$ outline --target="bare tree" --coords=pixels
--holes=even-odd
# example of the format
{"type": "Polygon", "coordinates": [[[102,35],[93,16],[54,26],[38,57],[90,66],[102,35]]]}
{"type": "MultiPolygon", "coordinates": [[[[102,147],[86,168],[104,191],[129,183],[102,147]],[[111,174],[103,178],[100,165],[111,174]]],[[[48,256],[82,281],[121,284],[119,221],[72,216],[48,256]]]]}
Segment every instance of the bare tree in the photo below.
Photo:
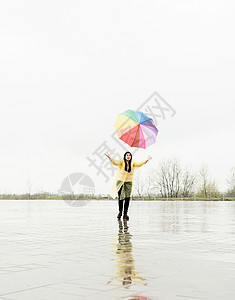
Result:
{"type": "Polygon", "coordinates": [[[168,197],[170,198],[177,197],[179,193],[182,173],[182,168],[181,168],[179,160],[177,158],[173,158],[173,159],[164,160],[160,162],[159,167],[157,173],[157,183],[160,193],[162,197],[168,197]]]}
{"type": "Polygon", "coordinates": [[[203,192],[203,197],[207,197],[208,195],[208,190],[209,178],[209,174],[208,167],[205,163],[204,165],[202,165],[199,171],[200,180],[202,185],[201,188],[202,194],[203,192]]]}
{"type": "Polygon", "coordinates": [[[232,167],[230,171],[229,177],[228,177],[226,181],[228,185],[228,187],[226,193],[227,196],[234,197],[235,195],[235,167],[232,167]]]}
{"type": "Polygon", "coordinates": [[[216,182],[213,180],[209,182],[208,187],[208,199],[210,199],[210,197],[219,197],[220,195],[220,193],[217,186],[216,182]]]}
{"type": "Polygon", "coordinates": [[[178,160],[177,159],[173,159],[170,163],[170,167],[168,170],[168,174],[170,181],[170,193],[171,197],[175,197],[177,198],[179,193],[181,176],[182,169],[181,168],[178,160]]]}
{"type": "Polygon", "coordinates": [[[159,170],[157,172],[157,185],[159,189],[162,198],[163,197],[167,197],[168,193],[169,187],[166,174],[167,172],[167,165],[166,161],[162,161],[159,165],[159,170]]]}
{"type": "Polygon", "coordinates": [[[197,196],[207,198],[209,199],[211,197],[216,197],[220,196],[220,193],[215,182],[215,180],[210,179],[209,173],[209,169],[207,165],[205,164],[200,168],[199,172],[201,187],[200,185],[197,194],[197,196]]]}
{"type": "Polygon", "coordinates": [[[194,190],[196,182],[196,177],[195,173],[192,173],[191,168],[187,167],[185,167],[182,180],[181,191],[181,195],[184,197],[189,197],[193,195],[194,190]]]}

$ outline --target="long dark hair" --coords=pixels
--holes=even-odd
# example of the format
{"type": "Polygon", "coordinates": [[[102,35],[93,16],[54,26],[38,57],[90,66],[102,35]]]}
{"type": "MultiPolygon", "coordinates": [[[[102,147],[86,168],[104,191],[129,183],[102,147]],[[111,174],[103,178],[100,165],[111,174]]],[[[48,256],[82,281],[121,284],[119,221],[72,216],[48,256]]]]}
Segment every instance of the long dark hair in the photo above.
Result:
{"type": "Polygon", "coordinates": [[[131,172],[131,167],[132,155],[128,150],[124,155],[125,169],[124,167],[125,171],[131,172]],[[131,159],[127,162],[125,158],[125,157],[127,153],[130,153],[131,155],[131,159]],[[127,164],[128,166],[128,171],[127,168],[127,164]]]}

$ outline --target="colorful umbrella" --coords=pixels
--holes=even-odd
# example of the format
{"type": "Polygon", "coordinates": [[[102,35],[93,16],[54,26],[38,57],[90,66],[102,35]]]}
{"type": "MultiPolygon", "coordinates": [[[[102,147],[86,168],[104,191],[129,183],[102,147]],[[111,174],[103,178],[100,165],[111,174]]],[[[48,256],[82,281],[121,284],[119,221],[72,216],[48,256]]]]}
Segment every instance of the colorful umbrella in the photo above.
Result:
{"type": "Polygon", "coordinates": [[[119,138],[130,146],[140,148],[146,148],[152,144],[156,142],[156,137],[158,133],[158,130],[154,124],[153,120],[140,111],[134,111],[129,109],[118,115],[114,126],[117,132],[119,138]]]}

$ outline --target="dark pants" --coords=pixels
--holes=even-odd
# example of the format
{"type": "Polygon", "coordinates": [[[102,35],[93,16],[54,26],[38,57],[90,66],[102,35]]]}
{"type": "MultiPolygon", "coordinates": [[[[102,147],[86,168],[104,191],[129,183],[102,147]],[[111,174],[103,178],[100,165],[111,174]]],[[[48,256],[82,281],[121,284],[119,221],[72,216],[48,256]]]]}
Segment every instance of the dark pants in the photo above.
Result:
{"type": "MultiPolygon", "coordinates": [[[[124,199],[122,200],[120,200],[121,191],[123,187],[123,185],[122,185],[118,192],[119,199],[118,200],[119,210],[121,213],[123,209],[123,205],[124,199]]],[[[129,206],[130,198],[131,197],[127,197],[125,198],[124,209],[124,214],[127,214],[129,206]]]]}

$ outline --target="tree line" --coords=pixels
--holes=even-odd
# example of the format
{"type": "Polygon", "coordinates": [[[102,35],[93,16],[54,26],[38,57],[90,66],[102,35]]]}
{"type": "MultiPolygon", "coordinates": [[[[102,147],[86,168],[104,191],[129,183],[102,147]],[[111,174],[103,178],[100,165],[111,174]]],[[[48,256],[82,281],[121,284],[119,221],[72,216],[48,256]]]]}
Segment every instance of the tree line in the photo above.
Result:
{"type": "Polygon", "coordinates": [[[144,180],[141,175],[141,170],[135,175],[134,182],[133,195],[140,197],[146,196],[150,198],[152,197],[169,198],[177,198],[181,197],[185,198],[190,197],[209,198],[207,199],[226,196],[229,197],[235,197],[235,167],[231,168],[230,173],[227,179],[226,178],[227,188],[226,192],[219,191],[217,184],[210,174],[208,165],[204,164],[196,171],[191,168],[192,167],[182,165],[179,159],[175,158],[167,159],[161,161],[156,168],[149,171],[144,180]]]}

